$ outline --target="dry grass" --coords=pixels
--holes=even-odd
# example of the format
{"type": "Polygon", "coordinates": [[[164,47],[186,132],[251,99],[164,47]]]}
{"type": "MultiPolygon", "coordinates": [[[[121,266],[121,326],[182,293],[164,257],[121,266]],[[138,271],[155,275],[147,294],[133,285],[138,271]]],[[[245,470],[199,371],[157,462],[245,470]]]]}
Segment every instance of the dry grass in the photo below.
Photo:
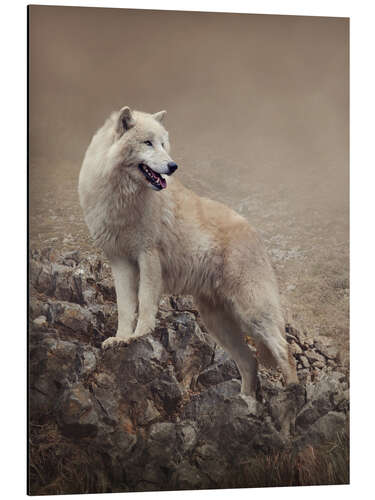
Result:
{"type": "MultiPolygon", "coordinates": [[[[113,477],[109,458],[92,448],[89,440],[76,443],[63,437],[55,426],[51,424],[31,427],[29,474],[29,494],[36,495],[91,493],[130,491],[125,483],[113,477]]],[[[223,478],[223,487],[262,487],[349,484],[349,440],[347,434],[337,435],[336,442],[317,447],[308,446],[300,452],[288,452],[278,453],[270,456],[260,455],[241,465],[239,469],[228,478],[223,478]]]]}
{"type": "Polygon", "coordinates": [[[235,479],[238,487],[265,487],[288,486],[309,486],[318,485],[349,484],[349,440],[348,433],[337,435],[336,441],[315,447],[309,445],[299,452],[283,452],[268,456],[261,455],[242,465],[239,477],[235,479]]]}
{"type": "Polygon", "coordinates": [[[112,480],[106,466],[107,458],[90,446],[90,442],[82,440],[78,444],[66,439],[61,435],[56,426],[48,424],[39,426],[31,426],[29,453],[29,494],[37,495],[91,493],[95,492],[100,493],[116,491],[126,491],[126,485],[119,485],[115,491],[111,484],[112,480]]]}

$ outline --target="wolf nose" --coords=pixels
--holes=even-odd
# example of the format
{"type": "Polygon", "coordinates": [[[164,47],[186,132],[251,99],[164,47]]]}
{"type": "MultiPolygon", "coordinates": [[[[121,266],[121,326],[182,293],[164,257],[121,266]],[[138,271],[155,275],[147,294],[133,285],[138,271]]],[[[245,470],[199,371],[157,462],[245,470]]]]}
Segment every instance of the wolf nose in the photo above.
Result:
{"type": "Polygon", "coordinates": [[[173,174],[176,170],[177,170],[178,166],[175,162],[168,162],[167,167],[168,165],[169,171],[169,175],[173,174]]]}

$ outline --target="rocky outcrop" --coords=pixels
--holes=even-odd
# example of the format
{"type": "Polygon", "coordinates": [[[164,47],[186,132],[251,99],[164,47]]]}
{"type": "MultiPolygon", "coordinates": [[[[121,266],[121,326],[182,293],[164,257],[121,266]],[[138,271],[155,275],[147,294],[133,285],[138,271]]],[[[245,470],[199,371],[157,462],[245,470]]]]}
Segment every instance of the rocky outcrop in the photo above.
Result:
{"type": "Polygon", "coordinates": [[[348,379],[346,369],[340,366],[339,355],[333,343],[323,338],[312,340],[288,324],[286,334],[297,363],[300,384],[284,389],[278,371],[260,371],[257,402],[240,394],[240,377],[235,364],[208,336],[190,297],[162,297],[155,331],[146,337],[134,341],[129,345],[102,351],[99,346],[105,338],[115,334],[117,318],[115,295],[109,267],[96,256],[81,257],[77,251],[62,255],[55,250],[31,251],[30,262],[30,310],[29,349],[30,420],[38,426],[53,423],[64,438],[80,448],[100,455],[113,484],[122,484],[122,490],[190,489],[235,486],[236,468],[262,453],[267,454],[286,449],[298,450],[307,445],[333,440],[346,426],[348,411],[348,379]]]}

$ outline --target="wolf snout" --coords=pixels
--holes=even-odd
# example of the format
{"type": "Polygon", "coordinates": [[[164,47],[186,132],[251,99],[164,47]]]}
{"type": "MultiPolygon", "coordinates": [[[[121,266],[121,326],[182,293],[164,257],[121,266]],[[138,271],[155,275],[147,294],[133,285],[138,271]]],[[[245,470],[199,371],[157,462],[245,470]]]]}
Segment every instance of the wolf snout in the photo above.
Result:
{"type": "Polygon", "coordinates": [[[178,166],[175,162],[171,161],[170,163],[169,161],[167,165],[169,170],[168,171],[168,175],[170,175],[172,174],[177,170],[178,166]]]}

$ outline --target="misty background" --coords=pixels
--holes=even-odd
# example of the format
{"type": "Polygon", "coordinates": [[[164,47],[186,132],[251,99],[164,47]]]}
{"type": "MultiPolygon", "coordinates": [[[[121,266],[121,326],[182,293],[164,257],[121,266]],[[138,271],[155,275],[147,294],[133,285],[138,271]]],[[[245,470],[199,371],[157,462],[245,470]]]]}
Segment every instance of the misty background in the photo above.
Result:
{"type": "Polygon", "coordinates": [[[166,126],[169,131],[173,158],[180,166],[177,174],[182,182],[199,193],[230,205],[247,218],[263,236],[278,276],[286,318],[314,335],[334,336],[345,348],[348,340],[349,258],[348,176],[349,122],[349,20],[340,18],[201,13],[93,8],[30,6],[29,11],[29,188],[30,246],[75,249],[91,253],[96,252],[89,237],[78,202],[77,185],[81,162],[91,137],[112,111],[124,105],[147,112],[167,110],[166,126]]]}

